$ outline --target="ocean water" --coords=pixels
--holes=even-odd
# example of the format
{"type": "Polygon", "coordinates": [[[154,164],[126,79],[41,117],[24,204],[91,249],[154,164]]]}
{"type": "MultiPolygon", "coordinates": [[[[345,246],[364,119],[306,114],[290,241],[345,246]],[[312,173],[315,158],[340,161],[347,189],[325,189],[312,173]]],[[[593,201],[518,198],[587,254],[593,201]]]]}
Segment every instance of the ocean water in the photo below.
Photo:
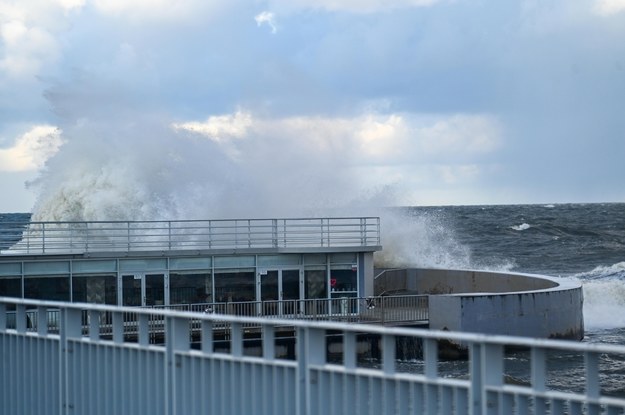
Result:
{"type": "MultiPolygon", "coordinates": [[[[508,205],[482,206],[410,207],[395,210],[393,215],[382,215],[382,243],[385,251],[375,259],[394,266],[444,267],[448,268],[501,270],[541,274],[578,280],[583,283],[585,303],[584,307],[586,335],[589,341],[600,340],[625,344],[625,203],[605,204],[508,205]]],[[[29,221],[30,213],[0,213],[0,223],[29,221]]],[[[20,235],[10,234],[0,226],[0,240],[18,239],[20,235]]],[[[3,250],[9,246],[0,246],[3,250]]]]}
{"type": "MultiPolygon", "coordinates": [[[[581,281],[584,292],[585,342],[595,343],[599,342],[625,345],[625,203],[606,204],[507,205],[493,206],[416,207],[407,209],[416,218],[429,217],[429,222],[444,227],[447,236],[454,240],[454,244],[446,243],[466,256],[458,259],[459,264],[449,263],[443,265],[482,269],[505,270],[547,275],[581,281]]],[[[581,356],[559,352],[550,354],[548,365],[552,375],[548,381],[550,386],[565,391],[570,390],[583,391],[585,378],[581,356]]],[[[625,362],[622,357],[604,355],[601,365],[601,382],[604,393],[625,398],[625,362]]],[[[528,382],[530,360],[527,351],[510,354],[506,360],[506,373],[521,382],[528,382]]],[[[449,374],[468,370],[463,362],[446,362],[443,367],[449,374]]]]}
{"type": "MultiPolygon", "coordinates": [[[[410,207],[393,209],[393,215],[382,214],[382,243],[385,251],[375,259],[384,265],[502,270],[549,275],[581,281],[584,289],[585,342],[599,342],[625,345],[625,203],[601,204],[512,205],[480,206],[410,207]]],[[[548,362],[556,375],[550,381],[551,386],[569,390],[582,390],[584,381],[580,356],[555,353],[548,362]]],[[[607,393],[618,396],[625,396],[625,360],[606,357],[602,385],[607,393]]],[[[510,355],[506,362],[506,373],[522,382],[527,381],[529,361],[528,353],[520,352],[510,355]]],[[[441,365],[442,372],[452,374],[468,370],[463,362],[448,362],[441,365]]],[[[0,214],[0,223],[14,221],[28,221],[30,214],[0,214]]],[[[408,362],[409,370],[419,363],[408,362]]],[[[0,229],[0,236],[7,236],[4,230],[0,229]]]]}

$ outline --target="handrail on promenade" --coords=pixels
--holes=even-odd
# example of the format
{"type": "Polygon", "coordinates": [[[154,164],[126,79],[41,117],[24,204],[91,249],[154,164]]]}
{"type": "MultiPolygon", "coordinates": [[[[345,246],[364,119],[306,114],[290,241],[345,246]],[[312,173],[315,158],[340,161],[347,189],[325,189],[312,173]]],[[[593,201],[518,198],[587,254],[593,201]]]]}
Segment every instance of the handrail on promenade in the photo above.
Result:
{"type": "Polygon", "coordinates": [[[247,317],[98,305],[0,298],[0,413],[92,414],[198,414],[213,413],[246,414],[343,414],[347,413],[404,414],[624,414],[625,398],[622,392],[611,390],[611,381],[618,381],[612,366],[625,360],[625,346],[561,341],[332,322],[318,322],[247,317]],[[452,372],[442,372],[439,352],[443,344],[465,345],[468,351],[468,365],[455,365],[452,372]],[[513,385],[506,381],[508,347],[527,348],[526,373],[513,385]],[[59,331],[53,334],[47,325],[39,325],[36,331],[29,330],[26,315],[30,308],[44,316],[50,308],[59,310],[59,331]],[[561,368],[551,365],[555,356],[562,365],[564,357],[579,375],[557,385],[551,381],[562,375],[561,368]],[[280,326],[293,326],[292,356],[281,357],[284,339],[277,335],[280,326]],[[416,360],[398,361],[400,347],[410,341],[420,351],[416,360]],[[122,332],[128,315],[134,315],[139,333],[136,339],[125,339],[122,332]],[[162,321],[162,344],[149,344],[150,321],[162,321]],[[191,343],[191,326],[197,320],[202,335],[197,346],[191,343]],[[261,336],[250,339],[244,326],[252,324],[261,327],[261,336]],[[227,325],[228,337],[215,337],[215,324],[227,325]],[[7,327],[8,313],[16,313],[16,328],[7,327]],[[111,325],[112,336],[104,336],[104,327],[111,325]],[[110,315],[110,321],[102,320],[102,315],[110,315]]]}
{"type": "Polygon", "coordinates": [[[328,217],[321,218],[242,219],[218,220],[125,221],[38,222],[7,222],[1,224],[0,247],[13,248],[0,251],[4,254],[17,253],[37,254],[74,252],[199,250],[203,249],[312,248],[376,247],[380,245],[380,217],[328,217]]]}
{"type": "Polygon", "coordinates": [[[376,324],[411,325],[426,323],[428,319],[428,295],[401,295],[391,296],[349,297],[309,299],[236,302],[220,302],[147,306],[147,308],[203,313],[244,316],[258,316],[266,318],[276,318],[288,320],[301,319],[312,321],[336,321],[369,324],[376,324]]]}
{"type": "MultiPolygon", "coordinates": [[[[428,322],[428,295],[406,295],[397,296],[347,297],[326,299],[287,300],[236,302],[222,302],[144,306],[139,309],[167,310],[220,315],[259,317],[287,320],[333,321],[369,324],[416,325],[428,322]]],[[[47,325],[47,330],[58,334],[60,317],[58,309],[48,309],[46,315],[41,315],[37,309],[26,309],[27,331],[38,332],[40,324],[47,325]]],[[[124,336],[137,335],[137,325],[130,322],[136,322],[136,313],[126,314],[124,319],[127,323],[124,327],[124,336]]],[[[164,322],[151,319],[149,326],[149,338],[155,339],[162,330],[164,322]]],[[[102,314],[99,319],[110,324],[101,326],[101,334],[111,334],[111,314],[102,314]]],[[[8,312],[6,324],[8,328],[16,328],[16,314],[8,312]]],[[[88,329],[88,319],[86,314],[83,318],[83,332],[88,329]]],[[[200,329],[199,325],[195,324],[192,329],[200,329]]]]}

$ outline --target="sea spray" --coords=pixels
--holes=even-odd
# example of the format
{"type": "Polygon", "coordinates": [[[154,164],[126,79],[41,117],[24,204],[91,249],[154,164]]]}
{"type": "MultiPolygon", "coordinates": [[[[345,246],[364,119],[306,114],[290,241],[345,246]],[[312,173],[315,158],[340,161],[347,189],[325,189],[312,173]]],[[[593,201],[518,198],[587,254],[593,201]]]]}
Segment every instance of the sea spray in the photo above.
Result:
{"type": "Polygon", "coordinates": [[[584,293],[584,315],[585,325],[587,330],[600,330],[625,327],[625,262],[621,262],[608,266],[599,266],[588,272],[580,273],[570,277],[582,282],[584,293]]]}

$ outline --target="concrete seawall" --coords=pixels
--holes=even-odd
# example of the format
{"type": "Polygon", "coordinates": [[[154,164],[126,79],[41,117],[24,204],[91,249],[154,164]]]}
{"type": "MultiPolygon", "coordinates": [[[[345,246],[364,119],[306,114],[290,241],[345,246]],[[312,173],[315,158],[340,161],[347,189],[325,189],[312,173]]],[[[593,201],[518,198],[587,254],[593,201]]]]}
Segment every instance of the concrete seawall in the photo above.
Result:
{"type": "Polygon", "coordinates": [[[429,294],[429,325],[431,329],[525,336],[543,338],[555,338],[581,340],[584,334],[583,315],[583,296],[581,284],[571,281],[549,277],[527,274],[461,270],[417,269],[387,270],[376,279],[376,293],[391,293],[408,292],[418,294],[429,294]]]}

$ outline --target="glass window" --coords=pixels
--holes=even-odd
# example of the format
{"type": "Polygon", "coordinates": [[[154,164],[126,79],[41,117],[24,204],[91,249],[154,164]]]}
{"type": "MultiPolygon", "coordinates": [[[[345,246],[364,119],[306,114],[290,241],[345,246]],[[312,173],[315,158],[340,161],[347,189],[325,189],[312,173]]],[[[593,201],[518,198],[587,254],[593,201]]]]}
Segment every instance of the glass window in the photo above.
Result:
{"type": "Polygon", "coordinates": [[[347,292],[357,291],[357,268],[350,265],[333,265],[331,268],[330,284],[333,292],[338,291],[349,291],[347,292]]]}
{"type": "Polygon", "coordinates": [[[28,262],[24,264],[24,273],[27,275],[31,275],[60,274],[69,273],[70,267],[68,261],[40,261],[36,262],[28,262]]]}
{"type": "Polygon", "coordinates": [[[193,257],[189,258],[170,258],[170,270],[189,270],[206,269],[210,269],[212,265],[212,261],[210,257],[193,257]]]}
{"type": "Polygon", "coordinates": [[[325,265],[327,260],[326,255],[327,254],[304,254],[304,263],[307,265],[325,265]]]}
{"type": "Polygon", "coordinates": [[[215,302],[231,302],[256,301],[256,293],[255,274],[254,269],[246,270],[236,269],[238,270],[220,270],[215,272],[215,302]]]}
{"type": "Polygon", "coordinates": [[[268,267],[268,266],[291,265],[299,265],[301,261],[301,255],[297,254],[285,254],[281,255],[258,255],[258,266],[263,266],[268,267]]]}
{"type": "Polygon", "coordinates": [[[0,296],[13,297],[22,298],[21,280],[21,276],[13,276],[11,277],[0,277],[0,296]]]}
{"type": "Polygon", "coordinates": [[[119,266],[121,271],[136,271],[140,272],[156,270],[163,270],[167,269],[166,259],[158,258],[152,259],[128,259],[120,260],[119,266]]]}
{"type": "Polygon", "coordinates": [[[305,299],[323,298],[327,298],[327,272],[325,266],[307,266],[304,271],[305,285],[305,299]]]}
{"type": "Polygon", "coordinates": [[[225,267],[229,268],[234,267],[251,267],[255,266],[255,256],[216,256],[214,259],[215,267],[225,267]]]}
{"type": "Polygon", "coordinates": [[[78,260],[72,262],[72,271],[74,274],[79,273],[111,273],[117,271],[117,260],[78,260]]]}
{"type": "Polygon", "coordinates": [[[0,263],[0,275],[6,275],[10,276],[21,275],[22,271],[21,264],[19,263],[0,263]]]}
{"type": "Polygon", "coordinates": [[[82,302],[113,305],[117,304],[117,277],[114,273],[109,275],[74,275],[72,281],[72,296],[73,302],[82,302]]]}
{"type": "Polygon", "coordinates": [[[330,262],[334,264],[342,263],[346,263],[351,264],[356,263],[357,259],[357,254],[355,253],[334,253],[330,255],[330,262]]]}
{"type": "Polygon", "coordinates": [[[169,276],[170,296],[170,304],[187,304],[208,303],[213,302],[212,295],[212,280],[210,272],[202,271],[188,271],[184,272],[170,272],[169,276]]]}
{"type": "Polygon", "coordinates": [[[24,298],[59,301],[70,301],[69,284],[69,275],[64,276],[37,276],[25,277],[24,282],[24,298]]]}

